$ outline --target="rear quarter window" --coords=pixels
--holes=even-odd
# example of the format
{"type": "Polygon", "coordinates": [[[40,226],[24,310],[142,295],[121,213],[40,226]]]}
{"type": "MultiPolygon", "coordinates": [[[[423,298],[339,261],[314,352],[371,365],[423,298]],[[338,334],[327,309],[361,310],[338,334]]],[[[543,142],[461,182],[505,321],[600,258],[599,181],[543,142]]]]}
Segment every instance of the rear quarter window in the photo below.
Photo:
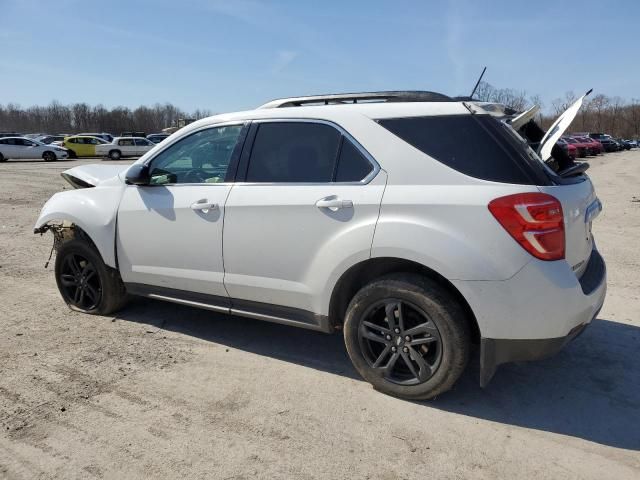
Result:
{"type": "Polygon", "coordinates": [[[506,131],[507,127],[488,115],[450,115],[446,116],[412,117],[377,120],[379,124],[409,144],[438,161],[466,175],[480,179],[504,183],[542,185],[548,185],[550,182],[541,163],[530,158],[526,151],[526,146],[517,140],[510,132],[506,131]]]}

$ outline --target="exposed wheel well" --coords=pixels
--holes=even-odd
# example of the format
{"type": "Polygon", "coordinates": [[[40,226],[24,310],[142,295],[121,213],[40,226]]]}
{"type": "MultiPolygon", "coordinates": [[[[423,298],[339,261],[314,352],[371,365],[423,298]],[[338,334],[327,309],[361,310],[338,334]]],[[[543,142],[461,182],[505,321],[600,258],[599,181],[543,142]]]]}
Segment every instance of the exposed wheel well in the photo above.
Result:
{"type": "Polygon", "coordinates": [[[84,241],[101,256],[100,252],[95,243],[87,233],[80,227],[74,223],[67,221],[51,221],[33,232],[42,234],[49,230],[54,234],[54,247],[57,250],[62,243],[75,239],[80,239],[84,241]]]}
{"type": "Polygon", "coordinates": [[[435,271],[416,262],[398,258],[388,257],[383,257],[366,260],[353,266],[343,274],[334,287],[330,300],[329,313],[330,320],[333,325],[342,325],[345,313],[349,303],[355,294],[363,287],[375,279],[391,273],[416,273],[427,277],[437,282],[457,298],[467,314],[474,343],[479,343],[480,333],[476,318],[467,301],[451,282],[435,271]]]}

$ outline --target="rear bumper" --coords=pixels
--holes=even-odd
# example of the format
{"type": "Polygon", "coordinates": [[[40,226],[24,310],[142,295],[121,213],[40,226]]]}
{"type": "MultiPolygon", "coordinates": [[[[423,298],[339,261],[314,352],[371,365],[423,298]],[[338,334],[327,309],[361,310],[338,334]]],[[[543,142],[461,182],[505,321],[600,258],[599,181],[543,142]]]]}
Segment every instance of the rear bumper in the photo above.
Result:
{"type": "Polygon", "coordinates": [[[596,317],[602,307],[606,294],[606,266],[600,253],[594,248],[583,275],[578,279],[566,261],[550,262],[532,261],[513,277],[502,282],[453,282],[467,300],[477,319],[481,336],[481,385],[486,386],[500,364],[517,361],[537,360],[553,355],[574,338],[596,317]]]}
{"type": "Polygon", "coordinates": [[[481,338],[480,379],[480,386],[485,387],[493,377],[499,365],[511,362],[541,360],[552,356],[559,352],[565,345],[580,335],[598,314],[599,309],[588,322],[578,325],[571,330],[568,335],[561,337],[542,339],[497,339],[481,338]]]}

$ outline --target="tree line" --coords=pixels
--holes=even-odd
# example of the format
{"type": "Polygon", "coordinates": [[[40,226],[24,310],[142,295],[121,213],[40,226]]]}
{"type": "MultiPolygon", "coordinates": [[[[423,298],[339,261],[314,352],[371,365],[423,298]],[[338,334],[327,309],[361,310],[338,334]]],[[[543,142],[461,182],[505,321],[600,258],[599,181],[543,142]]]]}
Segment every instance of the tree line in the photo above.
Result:
{"type": "MultiPolygon", "coordinates": [[[[197,119],[212,115],[211,111],[198,109],[194,112],[188,113],[169,103],[150,106],[141,106],[133,110],[127,107],[120,106],[108,109],[102,105],[91,106],[85,103],[66,105],[54,101],[47,106],[35,106],[24,108],[12,103],[4,105],[0,104],[0,131],[14,131],[22,133],[44,132],[49,133],[108,132],[117,134],[126,131],[158,132],[164,128],[178,125],[179,119],[188,118],[197,119]]],[[[616,96],[612,97],[602,94],[588,96],[568,132],[601,132],[608,133],[616,137],[631,138],[640,138],[640,100],[634,99],[628,101],[616,96]]],[[[539,95],[529,95],[526,91],[507,88],[497,88],[486,82],[481,82],[474,97],[482,101],[502,103],[520,112],[536,103],[543,109],[544,105],[539,95]]],[[[574,92],[568,91],[564,97],[552,100],[546,114],[541,114],[539,120],[544,128],[548,128],[555,118],[578,98],[574,92]]]]}
{"type": "MultiPolygon", "coordinates": [[[[617,96],[610,97],[604,94],[592,94],[586,98],[578,114],[567,131],[572,132],[598,132],[607,133],[615,137],[640,139],[640,99],[633,99],[629,101],[617,96]]],[[[537,103],[543,110],[544,104],[538,95],[528,95],[526,91],[506,88],[497,88],[486,82],[481,82],[474,97],[480,100],[505,104],[518,111],[522,111],[537,103]]],[[[574,102],[578,97],[573,91],[569,91],[561,98],[552,99],[548,112],[539,116],[539,120],[543,128],[548,128],[555,119],[574,102]]]]}
{"type": "Polygon", "coordinates": [[[75,103],[67,106],[55,101],[46,106],[35,106],[23,108],[16,104],[11,103],[4,105],[0,104],[0,131],[7,132],[32,133],[53,133],[108,132],[118,134],[125,131],[140,131],[149,133],[158,132],[167,127],[176,126],[179,120],[187,118],[197,119],[212,115],[211,111],[198,109],[194,112],[188,113],[169,103],[150,106],[141,106],[132,110],[127,107],[120,106],[112,108],[107,108],[102,105],[91,106],[85,103],[75,103]]]}

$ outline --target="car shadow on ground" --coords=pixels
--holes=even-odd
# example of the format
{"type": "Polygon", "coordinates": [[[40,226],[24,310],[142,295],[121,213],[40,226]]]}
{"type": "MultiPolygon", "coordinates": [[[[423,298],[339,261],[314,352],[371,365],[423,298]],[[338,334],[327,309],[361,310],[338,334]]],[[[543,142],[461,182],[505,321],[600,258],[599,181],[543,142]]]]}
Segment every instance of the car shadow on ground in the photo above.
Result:
{"type": "MultiPolygon", "coordinates": [[[[432,401],[417,403],[426,407],[496,422],[571,436],[618,448],[640,451],[640,327],[599,318],[578,338],[553,358],[536,362],[502,365],[486,390],[479,387],[479,366],[477,351],[463,376],[453,390],[432,401]]],[[[327,335],[302,329],[244,318],[217,314],[202,310],[142,299],[137,299],[117,316],[121,320],[142,323],[253,353],[352,378],[359,378],[348,359],[341,334],[327,335]]]]}

